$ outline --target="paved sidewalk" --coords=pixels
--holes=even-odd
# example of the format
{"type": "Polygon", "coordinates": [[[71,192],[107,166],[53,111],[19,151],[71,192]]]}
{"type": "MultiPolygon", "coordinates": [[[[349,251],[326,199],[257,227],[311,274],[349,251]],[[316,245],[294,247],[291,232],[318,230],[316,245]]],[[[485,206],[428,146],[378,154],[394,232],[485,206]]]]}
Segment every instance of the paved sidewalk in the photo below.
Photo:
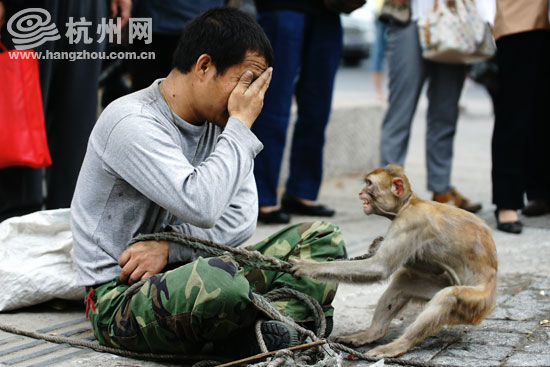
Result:
{"type": "MultiPolygon", "coordinates": [[[[438,335],[428,338],[401,359],[457,366],[550,366],[550,326],[541,324],[542,320],[550,319],[550,215],[538,218],[524,218],[525,230],[520,236],[495,231],[494,235],[499,257],[498,297],[496,310],[478,327],[454,326],[445,328],[438,335]]],[[[465,108],[461,115],[455,142],[455,158],[453,170],[453,182],[460,191],[473,200],[482,202],[484,207],[479,215],[494,228],[495,222],[491,203],[490,156],[490,143],[492,128],[492,117],[489,101],[479,89],[471,88],[465,94],[462,103],[465,108]]],[[[33,366],[167,366],[170,364],[148,362],[38,341],[0,332],[0,365],[33,366]]],[[[362,171],[329,179],[323,184],[320,201],[336,208],[337,214],[331,221],[341,226],[351,257],[364,253],[368,244],[376,237],[384,234],[389,224],[387,219],[364,216],[357,195],[362,186],[362,171]]],[[[12,325],[27,330],[88,339],[92,338],[87,321],[83,319],[84,307],[71,307],[67,310],[59,312],[43,306],[39,306],[14,312],[0,313],[0,323],[12,325]]],[[[336,310],[334,336],[355,332],[368,327],[377,300],[387,284],[378,284],[369,286],[341,285],[335,301],[336,310]]],[[[430,198],[426,188],[424,158],[425,100],[419,107],[412,134],[406,170],[414,189],[420,197],[430,198]]],[[[387,342],[399,334],[418,312],[418,306],[408,307],[401,317],[394,321],[389,334],[382,342],[387,342]]],[[[255,235],[248,243],[259,241],[283,226],[260,225],[255,235]]],[[[345,361],[344,366],[357,367],[368,366],[367,361],[345,361]]],[[[295,216],[292,222],[311,221],[315,218],[295,216]]],[[[357,134],[369,134],[369,131],[358,131],[357,134]]],[[[364,352],[373,346],[361,347],[364,352]]]]}

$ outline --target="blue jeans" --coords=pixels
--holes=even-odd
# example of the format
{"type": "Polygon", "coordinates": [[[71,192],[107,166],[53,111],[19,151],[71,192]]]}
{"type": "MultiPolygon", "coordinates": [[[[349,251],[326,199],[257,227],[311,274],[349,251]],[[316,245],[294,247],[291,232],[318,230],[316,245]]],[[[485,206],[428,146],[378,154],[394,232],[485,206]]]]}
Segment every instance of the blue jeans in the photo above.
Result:
{"type": "Polygon", "coordinates": [[[370,68],[371,70],[380,72],[382,71],[386,45],[386,38],[385,34],[388,26],[381,22],[377,19],[375,22],[375,41],[371,55],[370,68]]]}
{"type": "Polygon", "coordinates": [[[251,129],[264,145],[263,151],[256,157],[254,172],[257,184],[260,206],[277,205],[277,188],[289,121],[292,98],[295,94],[298,107],[298,116],[292,142],[290,161],[290,174],[286,186],[286,194],[314,201],[317,197],[322,177],[324,136],[330,113],[334,78],[339,64],[342,48],[342,30],[339,16],[335,14],[309,14],[293,11],[273,11],[259,14],[258,20],[271,42],[274,52],[273,77],[265,97],[263,110],[251,129]]]}

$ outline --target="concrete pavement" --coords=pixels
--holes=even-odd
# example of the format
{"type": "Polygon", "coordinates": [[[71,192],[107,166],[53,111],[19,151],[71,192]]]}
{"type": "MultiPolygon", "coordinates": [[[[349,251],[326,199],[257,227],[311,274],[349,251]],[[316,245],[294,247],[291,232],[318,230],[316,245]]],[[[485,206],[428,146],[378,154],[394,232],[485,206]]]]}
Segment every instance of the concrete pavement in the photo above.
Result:
{"type": "MultiPolygon", "coordinates": [[[[438,335],[429,338],[405,355],[402,359],[457,366],[550,366],[550,326],[541,322],[550,318],[550,215],[538,218],[522,218],[526,227],[520,236],[495,231],[494,236],[499,256],[498,297],[496,310],[478,327],[454,326],[445,328],[438,335]]],[[[327,134],[327,163],[340,170],[337,174],[327,175],[318,200],[335,208],[338,214],[330,220],[341,226],[351,256],[362,254],[372,239],[385,233],[390,222],[382,218],[364,216],[357,195],[362,186],[362,174],[376,165],[377,148],[376,144],[383,108],[369,101],[354,100],[348,94],[341,98],[337,93],[335,97],[335,113],[329,129],[345,131],[356,138],[347,148],[358,146],[363,139],[368,143],[354,149],[330,150],[332,134],[327,134]],[[364,117],[362,124],[346,123],[346,115],[364,117]],[[357,160],[364,161],[356,167],[357,160]]],[[[490,142],[492,130],[492,115],[489,100],[478,87],[468,86],[461,103],[464,108],[460,118],[455,143],[455,158],[453,168],[453,183],[466,197],[483,203],[483,210],[478,214],[494,228],[495,222],[491,201],[490,158],[490,142]]],[[[136,360],[23,338],[0,332],[0,365],[29,366],[156,366],[164,364],[136,360]]],[[[13,325],[23,329],[91,339],[91,334],[81,306],[72,306],[60,313],[42,305],[33,308],[0,314],[0,323],[13,325]]],[[[377,300],[387,284],[369,286],[341,285],[334,304],[336,308],[334,335],[356,332],[368,326],[377,300]]],[[[405,170],[417,194],[423,198],[431,197],[426,188],[424,150],[425,113],[426,103],[423,99],[418,109],[413,127],[405,170]]],[[[390,332],[382,342],[387,342],[399,334],[418,312],[418,306],[411,306],[393,323],[390,332]]],[[[256,233],[248,243],[259,241],[283,226],[259,225],[256,233]]],[[[367,366],[371,363],[356,360],[343,362],[345,366],[367,366]]],[[[294,216],[293,222],[311,221],[316,218],[294,216]]],[[[341,142],[335,146],[346,144],[346,135],[341,135],[341,142]]],[[[364,352],[373,346],[361,347],[364,352]]]]}

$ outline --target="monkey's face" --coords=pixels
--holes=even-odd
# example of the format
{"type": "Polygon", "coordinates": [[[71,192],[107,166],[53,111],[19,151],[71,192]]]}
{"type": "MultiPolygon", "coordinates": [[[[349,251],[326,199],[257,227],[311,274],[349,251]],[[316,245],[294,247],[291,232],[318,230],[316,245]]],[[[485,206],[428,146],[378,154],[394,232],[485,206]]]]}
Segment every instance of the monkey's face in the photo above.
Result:
{"type": "Polygon", "coordinates": [[[363,189],[359,194],[359,198],[363,204],[363,210],[366,215],[375,214],[385,216],[389,214],[393,214],[396,202],[395,197],[391,191],[391,176],[379,169],[370,173],[365,176],[365,185],[363,189]]]}
{"type": "Polygon", "coordinates": [[[359,198],[363,204],[363,210],[366,215],[369,215],[375,213],[374,208],[374,204],[376,189],[374,182],[371,180],[371,176],[367,175],[365,178],[365,186],[359,194],[359,198]]]}

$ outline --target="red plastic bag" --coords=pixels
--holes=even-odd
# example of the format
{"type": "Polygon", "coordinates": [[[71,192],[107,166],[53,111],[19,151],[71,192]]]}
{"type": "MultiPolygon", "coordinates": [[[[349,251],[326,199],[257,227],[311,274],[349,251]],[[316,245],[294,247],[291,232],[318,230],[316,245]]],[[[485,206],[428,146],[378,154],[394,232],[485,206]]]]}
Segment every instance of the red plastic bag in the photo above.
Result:
{"type": "Polygon", "coordinates": [[[8,51],[0,41],[0,47],[3,51],[0,55],[0,168],[15,166],[29,166],[35,168],[45,167],[52,163],[47,143],[41,92],[40,87],[38,63],[37,59],[33,58],[34,50],[16,50],[8,51]]]}

